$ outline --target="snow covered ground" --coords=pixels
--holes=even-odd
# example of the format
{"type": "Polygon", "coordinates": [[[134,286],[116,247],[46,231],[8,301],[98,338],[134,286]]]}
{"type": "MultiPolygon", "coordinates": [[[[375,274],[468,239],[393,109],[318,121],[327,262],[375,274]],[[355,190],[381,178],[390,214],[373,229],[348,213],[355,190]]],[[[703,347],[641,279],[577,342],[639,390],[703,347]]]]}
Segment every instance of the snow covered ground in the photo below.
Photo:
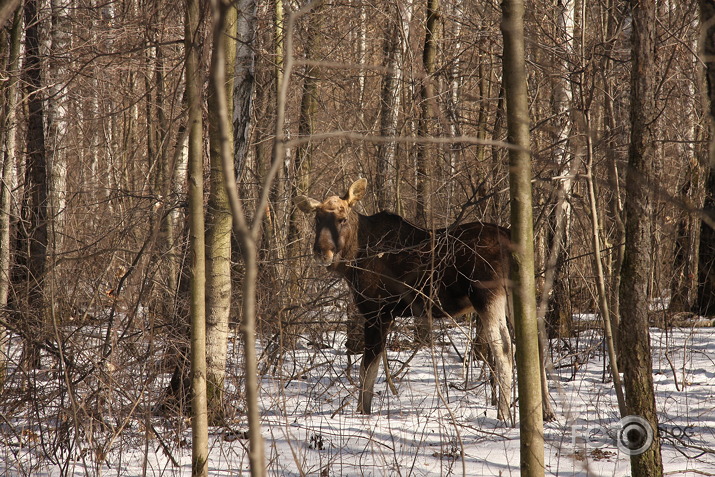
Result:
{"type": "MultiPolygon", "coordinates": [[[[269,476],[382,476],[465,475],[474,476],[519,475],[519,427],[508,427],[497,421],[479,361],[465,371],[462,361],[467,337],[456,327],[444,332],[433,349],[425,349],[412,356],[414,351],[394,340],[388,357],[398,394],[393,396],[381,372],[371,417],[355,414],[357,365],[348,366],[340,333],[329,335],[319,347],[302,340],[284,359],[277,373],[267,372],[262,379],[263,430],[269,476]]],[[[599,333],[587,330],[558,352],[550,383],[557,419],[545,425],[547,475],[624,476],[630,473],[628,456],[619,450],[615,440],[619,420],[615,394],[604,367],[599,333]]],[[[663,460],[667,475],[715,475],[715,327],[669,330],[651,329],[657,403],[663,438],[663,460]]],[[[151,435],[140,428],[140,419],[119,436],[104,460],[77,456],[65,470],[42,459],[21,439],[0,442],[0,475],[76,475],[161,476],[190,475],[190,431],[185,423],[155,422],[151,435]]],[[[233,427],[217,429],[212,433],[209,468],[212,476],[247,475],[245,423],[237,419],[233,427]]],[[[3,416],[7,426],[12,417],[3,416]]]]}

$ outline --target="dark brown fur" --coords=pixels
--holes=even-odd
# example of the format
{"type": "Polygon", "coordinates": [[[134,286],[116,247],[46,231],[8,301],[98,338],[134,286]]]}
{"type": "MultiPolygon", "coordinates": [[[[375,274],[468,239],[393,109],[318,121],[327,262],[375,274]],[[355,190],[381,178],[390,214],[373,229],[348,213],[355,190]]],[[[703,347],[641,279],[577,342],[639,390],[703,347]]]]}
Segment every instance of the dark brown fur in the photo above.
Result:
{"type": "Polygon", "coordinates": [[[458,316],[471,311],[477,311],[482,321],[483,337],[490,345],[501,393],[498,414],[502,420],[509,416],[512,364],[511,342],[506,323],[506,282],[508,274],[508,259],[509,235],[507,230],[493,224],[479,223],[461,224],[431,232],[411,224],[398,215],[387,212],[366,216],[353,211],[353,205],[364,196],[366,182],[361,180],[354,183],[343,197],[332,196],[321,202],[301,196],[296,198],[296,204],[306,213],[314,212],[316,220],[315,256],[318,261],[344,278],[349,283],[358,309],[365,318],[365,350],[361,367],[361,389],[358,407],[359,412],[370,414],[374,384],[390,323],[397,316],[434,317],[458,316]]]}

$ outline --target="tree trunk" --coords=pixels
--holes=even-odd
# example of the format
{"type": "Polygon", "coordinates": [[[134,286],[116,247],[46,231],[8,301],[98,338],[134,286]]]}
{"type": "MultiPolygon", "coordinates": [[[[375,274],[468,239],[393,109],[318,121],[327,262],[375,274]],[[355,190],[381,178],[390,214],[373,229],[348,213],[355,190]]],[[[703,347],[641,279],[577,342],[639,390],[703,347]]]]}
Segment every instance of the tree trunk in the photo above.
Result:
{"type": "MultiPolygon", "coordinates": [[[[695,309],[698,286],[698,258],[700,254],[700,225],[701,219],[687,210],[679,212],[680,217],[676,226],[675,248],[673,269],[675,274],[671,283],[671,299],[668,306],[669,312],[688,312],[695,309]]],[[[704,204],[703,200],[705,195],[703,172],[705,168],[694,154],[692,147],[685,147],[682,154],[685,164],[682,182],[679,188],[680,199],[683,203],[690,204],[694,207],[700,209],[704,204]]],[[[696,124],[695,116],[691,116],[688,121],[692,124],[696,124]]],[[[697,141],[697,137],[691,137],[693,142],[697,141]]]]}
{"type": "MultiPolygon", "coordinates": [[[[703,31],[702,60],[705,64],[705,72],[709,102],[708,114],[709,118],[711,139],[709,154],[709,168],[706,168],[706,195],[704,207],[704,212],[710,216],[711,220],[715,221],[715,3],[711,0],[700,0],[700,14],[703,31]]],[[[715,230],[702,220],[700,227],[699,274],[699,284],[696,308],[697,313],[711,315],[715,314],[715,230]]]]}
{"type": "Polygon", "coordinates": [[[43,295],[48,241],[47,204],[48,190],[47,161],[45,144],[43,99],[41,94],[43,86],[42,71],[40,60],[40,25],[38,11],[38,0],[28,0],[25,4],[25,70],[28,94],[27,145],[24,193],[22,201],[21,219],[24,226],[19,228],[20,242],[17,258],[17,266],[24,289],[21,294],[22,302],[18,308],[28,315],[24,318],[25,347],[23,361],[27,367],[36,367],[40,366],[38,341],[43,339],[45,319],[45,301],[43,295]]]}
{"type": "Polygon", "coordinates": [[[255,72],[255,53],[254,40],[257,35],[256,24],[256,0],[239,0],[237,4],[238,14],[236,31],[237,37],[235,66],[233,72],[233,104],[228,105],[233,111],[233,143],[234,165],[237,180],[241,176],[240,172],[244,169],[246,161],[252,123],[251,116],[253,105],[253,97],[255,86],[254,76],[255,72]]]}
{"type": "MultiPolygon", "coordinates": [[[[432,104],[436,102],[436,93],[434,85],[435,78],[433,76],[435,71],[437,50],[436,46],[439,11],[439,0],[426,0],[426,31],[422,57],[425,76],[422,80],[420,91],[421,101],[420,115],[418,127],[418,137],[423,138],[430,136],[430,123],[434,115],[432,104]]],[[[431,227],[428,214],[431,209],[431,186],[430,175],[431,167],[427,144],[423,142],[417,142],[416,219],[419,225],[431,227]]],[[[428,313],[427,319],[415,320],[415,341],[420,344],[431,344],[432,330],[432,323],[431,314],[428,313]]]]}
{"type": "MultiPolygon", "coordinates": [[[[224,38],[223,29],[227,4],[214,0],[212,6],[214,21],[214,47],[217,54],[212,58],[210,80],[214,85],[218,108],[218,120],[225,185],[233,218],[233,227],[241,243],[245,270],[243,283],[242,316],[241,328],[244,341],[246,398],[249,432],[249,464],[252,477],[262,477],[266,474],[263,438],[261,434],[260,413],[258,402],[259,389],[256,350],[256,286],[258,271],[258,250],[259,232],[269,198],[271,183],[283,161],[284,157],[276,153],[262,188],[260,200],[254,213],[252,223],[248,223],[237,189],[233,164],[234,152],[229,146],[229,137],[231,130],[224,88],[225,82],[225,62],[220,45],[224,38]]],[[[285,110],[284,103],[279,100],[277,115],[278,121],[276,142],[277,148],[284,147],[285,137],[283,133],[285,110]]],[[[287,85],[282,84],[280,98],[285,99],[287,85]]]]}
{"type": "MultiPolygon", "coordinates": [[[[612,255],[609,269],[611,273],[610,279],[609,296],[610,313],[614,343],[619,344],[620,303],[619,292],[621,280],[621,272],[624,250],[625,227],[623,221],[623,210],[621,189],[618,168],[616,136],[619,122],[616,116],[616,103],[614,99],[617,90],[613,51],[614,40],[606,43],[607,52],[604,56],[603,65],[604,74],[603,111],[603,122],[606,133],[606,161],[608,168],[609,185],[612,190],[608,205],[608,209],[615,223],[614,231],[611,238],[616,251],[612,255]]],[[[606,38],[615,38],[618,24],[613,5],[616,0],[608,0],[605,9],[610,12],[606,20],[606,38]]]]}
{"type": "Polygon", "coordinates": [[[203,81],[199,69],[200,39],[199,40],[200,13],[198,0],[187,0],[185,23],[185,42],[186,86],[188,106],[188,145],[189,149],[188,166],[189,228],[190,232],[191,266],[190,314],[191,320],[191,372],[192,394],[191,419],[192,429],[192,476],[208,476],[208,433],[206,379],[206,345],[205,284],[206,276],[203,195],[203,139],[201,95],[203,81]]]}
{"type": "MultiPolygon", "coordinates": [[[[313,151],[313,145],[309,139],[314,131],[314,123],[318,105],[318,94],[319,68],[313,64],[308,64],[305,69],[298,126],[298,133],[300,138],[308,138],[308,141],[300,145],[296,148],[294,160],[292,166],[292,179],[290,189],[290,197],[307,194],[310,186],[311,162],[313,151]]],[[[308,62],[316,61],[320,45],[323,10],[324,3],[319,3],[310,14],[312,19],[308,26],[308,35],[305,48],[305,57],[308,62]]],[[[290,257],[299,256],[300,214],[296,207],[292,207],[291,210],[287,244],[290,257]]],[[[291,299],[294,298],[294,284],[298,278],[295,273],[300,267],[295,266],[291,274],[291,299]]]]}
{"type": "Polygon", "coordinates": [[[69,15],[71,0],[50,0],[51,18],[49,35],[51,40],[48,72],[47,131],[48,207],[48,215],[50,222],[48,229],[48,241],[51,257],[56,254],[62,245],[67,190],[67,156],[65,152],[67,148],[68,122],[68,85],[67,81],[68,67],[67,51],[71,51],[70,32],[71,25],[69,15]]]}
{"type": "MultiPolygon", "coordinates": [[[[380,99],[380,135],[386,138],[394,138],[398,133],[399,112],[401,107],[402,65],[404,47],[403,42],[403,22],[409,23],[409,18],[402,18],[403,6],[390,4],[390,8],[395,8],[398,12],[389,16],[383,50],[384,54],[384,65],[386,72],[383,77],[380,99]]],[[[400,213],[397,201],[398,174],[397,159],[397,142],[392,139],[378,145],[377,150],[375,183],[377,195],[377,209],[382,210],[391,210],[400,213]]],[[[403,8],[406,14],[411,14],[411,5],[403,8]]]]}
{"type": "Polygon", "coordinates": [[[586,174],[592,230],[591,235],[593,254],[593,265],[596,278],[598,294],[598,301],[604,328],[604,339],[606,343],[614,388],[621,417],[626,417],[626,408],[619,371],[616,346],[613,330],[613,323],[610,313],[606,288],[606,283],[601,255],[601,246],[600,231],[593,174],[593,154],[589,150],[586,168],[586,174]]]}
{"type": "Polygon", "coordinates": [[[4,27],[6,22],[13,18],[13,15],[16,10],[21,4],[21,0],[10,0],[3,2],[0,6],[0,28],[4,27]]]}
{"type": "MultiPolygon", "coordinates": [[[[11,259],[10,249],[11,243],[11,227],[12,185],[15,180],[16,142],[17,129],[16,125],[17,115],[19,74],[19,62],[22,32],[22,9],[18,8],[15,12],[9,36],[9,56],[6,68],[8,80],[2,91],[3,105],[2,115],[5,148],[2,165],[2,184],[0,184],[0,311],[2,315],[1,319],[9,322],[7,311],[8,299],[11,285],[10,281],[11,259]]],[[[0,325],[0,389],[3,388],[6,374],[7,358],[9,354],[6,330],[4,326],[0,325]]]]}
{"type": "MultiPolygon", "coordinates": [[[[449,70],[449,82],[446,106],[446,115],[448,119],[450,137],[459,137],[462,133],[460,91],[463,80],[462,67],[459,57],[455,57],[449,70]]],[[[450,35],[455,40],[454,47],[457,52],[462,49],[462,18],[464,14],[464,0],[456,0],[455,2],[445,5],[446,16],[452,19],[452,29],[443,35],[450,35]]],[[[462,144],[454,143],[449,146],[448,154],[449,160],[448,178],[448,205],[453,205],[456,186],[455,175],[462,156],[462,144]]],[[[479,92],[480,98],[490,97],[485,93],[489,87],[484,58],[486,54],[481,54],[479,60],[479,92]]],[[[487,132],[485,108],[480,108],[479,117],[477,124],[477,137],[485,140],[487,132]]],[[[484,157],[485,145],[478,145],[477,161],[481,163],[484,157]]]]}
{"type": "Polygon", "coordinates": [[[514,284],[513,295],[513,308],[516,345],[521,443],[521,472],[523,476],[544,476],[544,444],[541,381],[541,362],[539,358],[539,346],[536,302],[534,293],[535,287],[533,236],[529,118],[524,43],[524,0],[505,0],[502,4],[502,21],[501,26],[504,42],[503,71],[506,99],[508,142],[518,147],[509,150],[511,214],[511,235],[514,248],[511,252],[512,262],[511,280],[514,284]]]}
{"type": "Polygon", "coordinates": [[[553,106],[556,123],[554,159],[558,167],[555,179],[557,183],[556,203],[549,218],[553,231],[550,235],[550,252],[546,273],[551,275],[551,280],[544,280],[547,287],[553,286],[553,292],[550,296],[548,310],[545,315],[546,327],[549,338],[566,337],[571,335],[572,321],[572,311],[570,305],[568,262],[571,245],[571,192],[574,182],[573,177],[578,171],[580,159],[578,155],[583,153],[582,141],[572,141],[572,134],[576,133],[573,118],[577,107],[570,82],[571,62],[576,60],[575,43],[575,0],[557,1],[557,32],[556,37],[561,46],[554,61],[558,70],[555,77],[553,106]]]}
{"type": "MultiPolygon", "coordinates": [[[[231,242],[232,218],[224,181],[223,163],[221,154],[222,138],[220,132],[218,112],[220,108],[229,109],[229,104],[233,104],[233,75],[228,75],[224,86],[227,105],[219,105],[213,82],[209,83],[208,98],[210,154],[210,190],[207,208],[206,239],[206,263],[207,267],[206,284],[206,331],[207,395],[210,424],[219,424],[224,417],[223,402],[231,301],[231,242]]],[[[221,54],[224,58],[226,71],[234,71],[236,57],[237,7],[231,6],[226,8],[222,41],[214,45],[213,56],[221,54]]],[[[227,135],[228,147],[232,152],[234,148],[232,135],[227,135]]]]}
{"type": "Polygon", "coordinates": [[[648,296],[648,285],[651,269],[654,265],[652,258],[652,228],[655,179],[655,120],[658,113],[655,103],[655,2],[651,0],[642,0],[632,6],[633,23],[631,39],[632,49],[631,104],[631,138],[629,151],[625,208],[625,251],[620,292],[621,315],[628,318],[621,320],[621,349],[628,349],[627,354],[622,352],[627,413],[645,418],[653,428],[654,441],[648,450],[641,454],[631,456],[631,469],[633,477],[658,476],[663,474],[657,425],[658,424],[653,386],[653,375],[648,318],[649,303],[648,296]]]}

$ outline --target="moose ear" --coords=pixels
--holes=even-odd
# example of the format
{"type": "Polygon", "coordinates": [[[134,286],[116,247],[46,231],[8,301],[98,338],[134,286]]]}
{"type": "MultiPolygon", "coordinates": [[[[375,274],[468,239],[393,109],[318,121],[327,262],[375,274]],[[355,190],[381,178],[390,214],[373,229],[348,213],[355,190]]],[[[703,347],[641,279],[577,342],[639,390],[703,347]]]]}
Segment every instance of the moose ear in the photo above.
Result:
{"type": "Polygon", "coordinates": [[[314,212],[317,207],[322,203],[314,199],[301,195],[294,198],[293,200],[295,204],[302,212],[306,213],[310,213],[314,212]]]}
{"type": "Polygon", "coordinates": [[[349,188],[343,199],[348,202],[348,205],[352,207],[355,203],[363,198],[365,194],[367,186],[367,181],[364,177],[354,182],[349,188]]]}

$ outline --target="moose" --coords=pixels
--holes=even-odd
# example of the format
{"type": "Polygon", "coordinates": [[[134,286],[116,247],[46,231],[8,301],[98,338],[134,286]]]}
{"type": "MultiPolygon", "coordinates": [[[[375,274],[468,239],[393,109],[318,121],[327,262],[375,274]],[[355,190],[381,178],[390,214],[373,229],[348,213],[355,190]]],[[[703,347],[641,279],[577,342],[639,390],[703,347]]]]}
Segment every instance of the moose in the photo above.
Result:
{"type": "Polygon", "coordinates": [[[315,261],[346,280],[351,290],[358,310],[364,318],[364,352],[360,369],[360,385],[357,412],[370,415],[374,387],[390,324],[395,317],[439,318],[454,317],[476,310],[481,324],[481,337],[489,346],[499,393],[497,415],[500,420],[509,420],[512,383],[512,344],[507,322],[507,283],[509,264],[509,234],[506,229],[490,223],[466,223],[431,231],[415,226],[398,215],[385,211],[369,216],[358,213],[353,206],[366,195],[367,179],[359,179],[351,185],[342,197],[330,196],[322,202],[303,196],[295,197],[294,202],[303,213],[315,215],[315,239],[313,250],[315,261]]]}

